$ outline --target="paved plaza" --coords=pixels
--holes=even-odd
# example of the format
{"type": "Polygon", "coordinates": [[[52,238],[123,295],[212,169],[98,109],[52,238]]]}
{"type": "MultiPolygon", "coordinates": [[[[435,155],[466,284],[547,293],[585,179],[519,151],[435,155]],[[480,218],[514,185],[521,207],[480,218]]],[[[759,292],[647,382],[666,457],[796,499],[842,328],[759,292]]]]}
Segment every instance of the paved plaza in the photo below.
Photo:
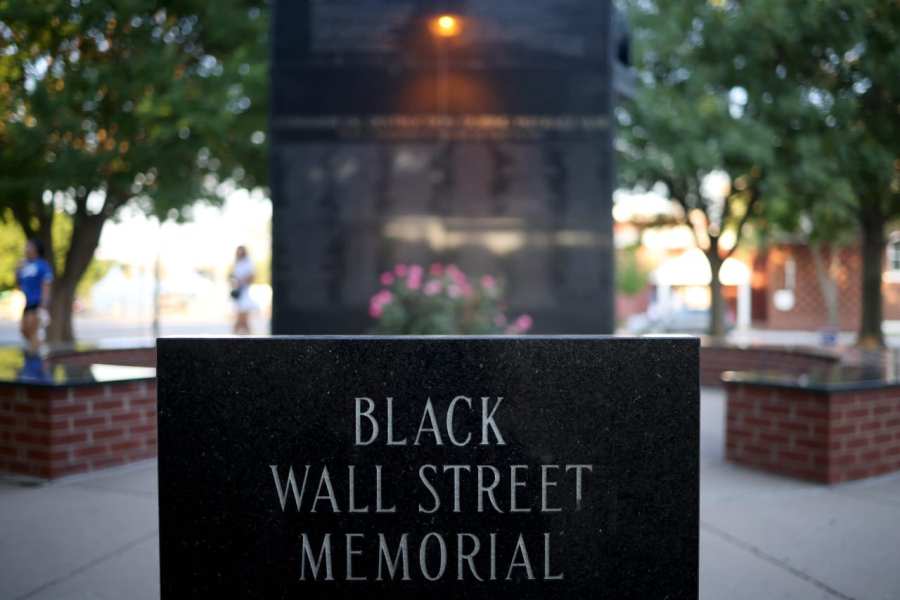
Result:
{"type": "MultiPolygon", "coordinates": [[[[721,392],[705,388],[702,399],[701,486],[701,598],[706,600],[823,599],[896,600],[900,595],[900,475],[829,487],[762,474],[726,463],[723,459],[724,398],[721,392]]],[[[151,461],[124,468],[36,487],[0,480],[0,599],[158,599],[159,583],[156,462],[151,461]]]]}

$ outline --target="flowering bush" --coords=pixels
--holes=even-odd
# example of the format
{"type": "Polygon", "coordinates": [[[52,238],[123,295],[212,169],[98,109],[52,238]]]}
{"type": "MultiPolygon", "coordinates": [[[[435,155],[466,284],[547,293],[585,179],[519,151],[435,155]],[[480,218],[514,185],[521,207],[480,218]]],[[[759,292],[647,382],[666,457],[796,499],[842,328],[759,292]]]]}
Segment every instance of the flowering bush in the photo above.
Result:
{"type": "Polygon", "coordinates": [[[370,316],[377,321],[373,332],[381,334],[410,335],[452,335],[524,334],[532,327],[532,318],[523,314],[510,323],[505,315],[500,284],[493,276],[485,275],[473,281],[455,265],[434,264],[427,270],[419,265],[397,264],[394,270],[381,274],[382,289],[370,299],[370,316]]]}

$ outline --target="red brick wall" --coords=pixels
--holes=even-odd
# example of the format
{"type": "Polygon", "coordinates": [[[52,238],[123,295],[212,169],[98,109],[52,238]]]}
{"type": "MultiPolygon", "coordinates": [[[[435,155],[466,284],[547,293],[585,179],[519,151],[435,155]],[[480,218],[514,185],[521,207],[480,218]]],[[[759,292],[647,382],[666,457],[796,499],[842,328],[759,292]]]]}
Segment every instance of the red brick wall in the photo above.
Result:
{"type": "Polygon", "coordinates": [[[119,465],[156,456],[157,446],[156,381],[116,383],[72,388],[58,388],[16,385],[0,385],[0,472],[31,476],[48,479],[119,465]]]}
{"type": "MultiPolygon", "coordinates": [[[[766,279],[768,283],[767,305],[765,326],[772,329],[795,330],[818,330],[827,326],[827,312],[816,274],[815,264],[810,249],[805,245],[792,244],[779,246],[769,249],[767,256],[766,279]],[[796,266],[795,306],[789,311],[781,311],[775,308],[773,300],[774,293],[785,286],[785,264],[789,258],[793,258],[796,266]]],[[[839,287],[839,311],[840,329],[854,332],[859,327],[861,311],[860,299],[861,273],[861,259],[857,247],[841,248],[836,280],[839,287]]],[[[887,282],[883,284],[884,318],[888,320],[900,319],[900,283],[887,282]]]]}
{"type": "Polygon", "coordinates": [[[849,480],[879,475],[900,469],[900,388],[887,388],[886,389],[836,394],[831,395],[830,430],[829,447],[832,457],[828,479],[833,482],[849,480]]]}
{"type": "Polygon", "coordinates": [[[729,460],[764,470],[825,483],[836,483],[863,478],[900,470],[900,386],[870,391],[831,392],[789,389],[767,386],[727,383],[726,456],[729,460]]]}

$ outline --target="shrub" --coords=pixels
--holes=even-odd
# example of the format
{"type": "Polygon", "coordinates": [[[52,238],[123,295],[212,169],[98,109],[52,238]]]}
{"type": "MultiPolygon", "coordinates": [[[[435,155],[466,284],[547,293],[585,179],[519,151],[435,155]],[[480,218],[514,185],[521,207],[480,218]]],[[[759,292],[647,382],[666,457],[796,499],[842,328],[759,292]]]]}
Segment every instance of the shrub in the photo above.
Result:
{"type": "Polygon", "coordinates": [[[532,318],[524,314],[512,321],[508,320],[504,311],[502,287],[496,278],[487,274],[475,280],[470,278],[455,265],[444,265],[436,263],[427,270],[419,265],[397,264],[393,270],[382,274],[380,281],[383,288],[370,299],[370,315],[376,322],[373,331],[378,334],[405,335],[469,335],[524,334],[532,327],[532,318]]]}

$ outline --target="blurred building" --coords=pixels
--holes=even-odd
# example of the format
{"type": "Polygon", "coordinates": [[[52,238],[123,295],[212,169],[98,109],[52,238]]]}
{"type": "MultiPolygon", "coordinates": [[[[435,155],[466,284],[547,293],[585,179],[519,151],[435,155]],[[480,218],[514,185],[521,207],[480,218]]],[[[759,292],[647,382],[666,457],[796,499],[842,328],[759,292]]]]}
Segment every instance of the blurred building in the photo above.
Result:
{"type": "MultiPolygon", "coordinates": [[[[800,243],[783,243],[771,247],[759,254],[757,270],[765,280],[764,306],[757,318],[759,324],[771,329],[790,330],[818,330],[828,326],[827,306],[813,252],[808,245],[800,243]]],[[[822,258],[829,276],[836,284],[839,330],[852,331],[859,329],[861,316],[861,289],[862,259],[857,245],[835,249],[836,256],[832,257],[828,250],[822,258]]],[[[882,293],[884,317],[889,327],[893,321],[900,323],[900,232],[895,232],[891,237],[885,256],[882,293]]]]}
{"type": "MultiPolygon", "coordinates": [[[[742,249],[726,261],[720,274],[727,318],[739,329],[754,328],[774,330],[816,331],[830,328],[826,287],[832,285],[837,309],[837,330],[854,331],[860,327],[862,258],[857,245],[814,250],[807,242],[784,239],[766,247],[742,249]]],[[[696,245],[690,230],[682,224],[678,207],[663,197],[653,194],[619,194],[614,212],[617,252],[630,250],[636,253],[647,272],[646,288],[639,293],[625,297],[619,292],[617,300],[617,319],[621,323],[639,315],[708,310],[710,270],[708,262],[696,245]]],[[[884,259],[883,304],[885,327],[900,329],[900,230],[890,235],[884,259]]]]}

